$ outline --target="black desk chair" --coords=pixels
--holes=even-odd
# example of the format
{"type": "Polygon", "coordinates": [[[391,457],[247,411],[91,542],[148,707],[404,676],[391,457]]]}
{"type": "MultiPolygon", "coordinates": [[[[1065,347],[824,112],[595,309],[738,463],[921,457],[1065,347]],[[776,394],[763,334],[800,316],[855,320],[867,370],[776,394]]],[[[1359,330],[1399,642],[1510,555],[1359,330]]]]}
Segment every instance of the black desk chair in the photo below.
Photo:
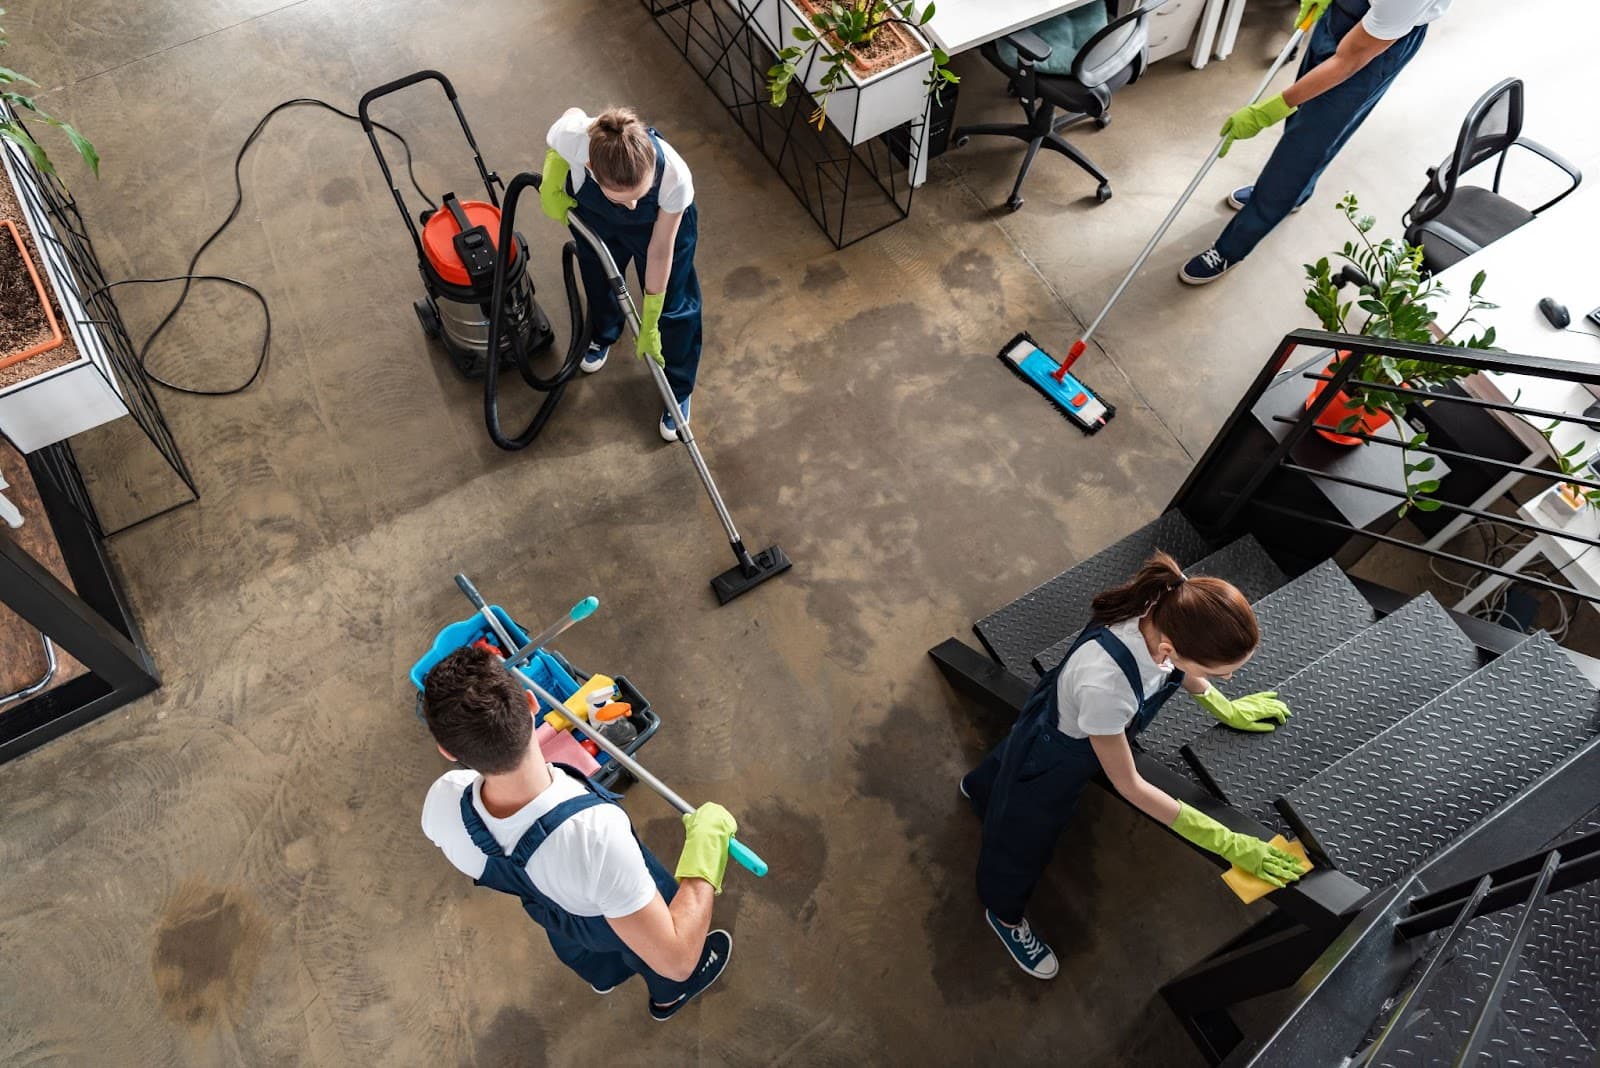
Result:
{"type": "Polygon", "coordinates": [[[1027,142],[1028,146],[1006,207],[1015,212],[1022,204],[1021,188],[1041,146],[1066,156],[1099,181],[1095,198],[1102,203],[1113,195],[1108,178],[1089,158],[1059,134],[1062,129],[1089,118],[1102,128],[1109,124],[1112,92],[1140,78],[1147,65],[1148,18],[1166,0],[1147,0],[1139,8],[1109,22],[1085,43],[1074,60],[1070,76],[1036,72],[1035,65],[1051,56],[1051,47],[1030,29],[1017,30],[1002,39],[1016,49],[1017,62],[1008,64],[993,43],[982,46],[982,55],[1008,78],[1010,92],[1019,98],[1027,121],[1021,124],[983,124],[957,128],[954,135],[957,148],[965,145],[971,136],[997,135],[1027,142]]]}
{"type": "Polygon", "coordinates": [[[1423,247],[1425,268],[1431,272],[1441,271],[1528,222],[1575,190],[1583,177],[1575,166],[1541,144],[1520,136],[1523,123],[1523,82],[1511,77],[1494,86],[1474,104],[1462,126],[1453,153],[1440,166],[1428,169],[1428,184],[1404,217],[1406,242],[1423,247]],[[1524,147],[1563,170],[1571,180],[1570,187],[1532,211],[1498,194],[1506,158],[1512,146],[1524,147]],[[1497,157],[1492,189],[1461,184],[1461,179],[1470,169],[1497,157]]]}

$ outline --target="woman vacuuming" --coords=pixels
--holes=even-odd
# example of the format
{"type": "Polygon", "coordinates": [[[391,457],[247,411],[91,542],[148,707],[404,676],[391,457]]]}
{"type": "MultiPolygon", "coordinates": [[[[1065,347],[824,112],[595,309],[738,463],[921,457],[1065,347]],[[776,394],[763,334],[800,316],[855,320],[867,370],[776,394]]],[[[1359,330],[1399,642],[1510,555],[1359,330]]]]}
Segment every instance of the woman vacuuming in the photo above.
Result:
{"type": "MultiPolygon", "coordinates": [[[[701,294],[693,260],[697,236],[697,217],[691,172],[676,151],[629,108],[612,107],[592,119],[579,108],[569,108],[549,129],[540,192],[544,214],[566,226],[568,212],[576,207],[580,219],[605,243],[623,275],[634,262],[644,290],[636,353],[659,363],[687,420],[702,345],[701,294]]],[[[586,373],[599,372],[622,331],[625,319],[595,253],[581,238],[576,242],[591,326],[591,342],[579,366],[586,373]]],[[[658,430],[665,441],[677,440],[674,414],[663,410],[658,430]]]]}
{"type": "Polygon", "coordinates": [[[1226,680],[1252,656],[1259,642],[1257,623],[1246,598],[1228,582],[1208,577],[1187,578],[1170,556],[1156,552],[1127,584],[1101,592],[1093,601],[1093,616],[1060,665],[1044,675],[1007,738],[961,781],[961,790],[985,822],[976,882],[988,922],[1022,970],[1042,980],[1055,976],[1059,965],[1051,949],[1032,932],[1023,912],[1086,783],[1101,769],[1124,799],[1192,842],[1280,888],[1302,875],[1301,861],[1265,841],[1232,831],[1145,781],[1137,771],[1128,740],[1147,727],[1168,698],[1181,687],[1219,721],[1240,730],[1268,731],[1287,719],[1289,709],[1270,692],[1228,700],[1210,684],[1212,679],[1226,680]]]}

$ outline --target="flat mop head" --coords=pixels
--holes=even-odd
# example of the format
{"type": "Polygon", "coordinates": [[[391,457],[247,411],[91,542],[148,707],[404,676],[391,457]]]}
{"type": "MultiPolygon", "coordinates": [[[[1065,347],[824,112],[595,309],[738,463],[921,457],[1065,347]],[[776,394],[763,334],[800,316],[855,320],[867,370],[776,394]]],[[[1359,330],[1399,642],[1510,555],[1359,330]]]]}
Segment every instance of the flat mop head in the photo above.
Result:
{"type": "Polygon", "coordinates": [[[1054,377],[1060,364],[1040,348],[1028,333],[1020,332],[998,352],[999,359],[1019,377],[1043,394],[1064,416],[1087,434],[1098,432],[1115,414],[1115,408],[1102,400],[1070,372],[1058,383],[1054,377]]]}
{"type": "Polygon", "coordinates": [[[712,578],[711,584],[720,605],[725,605],[765,581],[790,569],[793,564],[781,547],[774,545],[751,556],[743,557],[742,541],[738,550],[742,558],[739,564],[712,578]]]}

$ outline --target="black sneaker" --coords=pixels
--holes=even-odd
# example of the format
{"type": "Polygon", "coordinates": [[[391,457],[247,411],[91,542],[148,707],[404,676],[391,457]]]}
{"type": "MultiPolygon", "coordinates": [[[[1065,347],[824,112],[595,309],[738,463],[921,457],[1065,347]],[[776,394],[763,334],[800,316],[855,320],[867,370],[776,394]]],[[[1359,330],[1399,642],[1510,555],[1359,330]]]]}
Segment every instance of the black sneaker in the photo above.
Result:
{"type": "Polygon", "coordinates": [[[660,1007],[652,999],[649,1004],[650,1017],[659,1022],[667,1020],[676,1014],[695,997],[712,985],[725,969],[731,956],[732,938],[727,931],[719,929],[709,932],[705,942],[699,967],[685,984],[686,990],[670,1005],[660,1007]]]}

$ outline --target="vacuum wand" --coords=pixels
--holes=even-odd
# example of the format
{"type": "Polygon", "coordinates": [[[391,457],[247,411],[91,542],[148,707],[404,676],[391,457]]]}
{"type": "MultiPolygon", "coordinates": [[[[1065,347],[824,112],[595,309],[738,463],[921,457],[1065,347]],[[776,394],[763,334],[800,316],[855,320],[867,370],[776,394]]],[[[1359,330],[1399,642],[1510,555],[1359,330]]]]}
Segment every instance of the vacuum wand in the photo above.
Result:
{"type": "MultiPolygon", "coordinates": [[[[1085,350],[1089,341],[1185,206],[1220,156],[1227,141],[1227,137],[1219,137],[1218,142],[1137,257],[1129,271],[1115,288],[1104,306],[1079,339],[1074,342],[1052,377],[1060,384],[1068,371],[1085,350]]],[[[1316,15],[1313,11],[1296,29],[1267,72],[1248,103],[1253,104],[1259,100],[1314,23],[1316,15]]]]}
{"type": "MultiPolygon", "coordinates": [[[[580,731],[639,781],[645,784],[680,812],[686,814],[695,811],[694,807],[597,730],[582,717],[574,715],[565,717],[580,731]]],[[[455,576],[456,584],[490,626],[503,648],[510,650],[519,648],[502,622],[488,606],[472,582],[462,573],[455,576]]],[[[764,877],[769,869],[766,862],[736,838],[730,837],[728,845],[729,857],[759,877],[764,877]]],[[[506,661],[507,667],[518,675],[541,702],[553,709],[564,709],[564,703],[546,690],[519,667],[506,661]]]]}

